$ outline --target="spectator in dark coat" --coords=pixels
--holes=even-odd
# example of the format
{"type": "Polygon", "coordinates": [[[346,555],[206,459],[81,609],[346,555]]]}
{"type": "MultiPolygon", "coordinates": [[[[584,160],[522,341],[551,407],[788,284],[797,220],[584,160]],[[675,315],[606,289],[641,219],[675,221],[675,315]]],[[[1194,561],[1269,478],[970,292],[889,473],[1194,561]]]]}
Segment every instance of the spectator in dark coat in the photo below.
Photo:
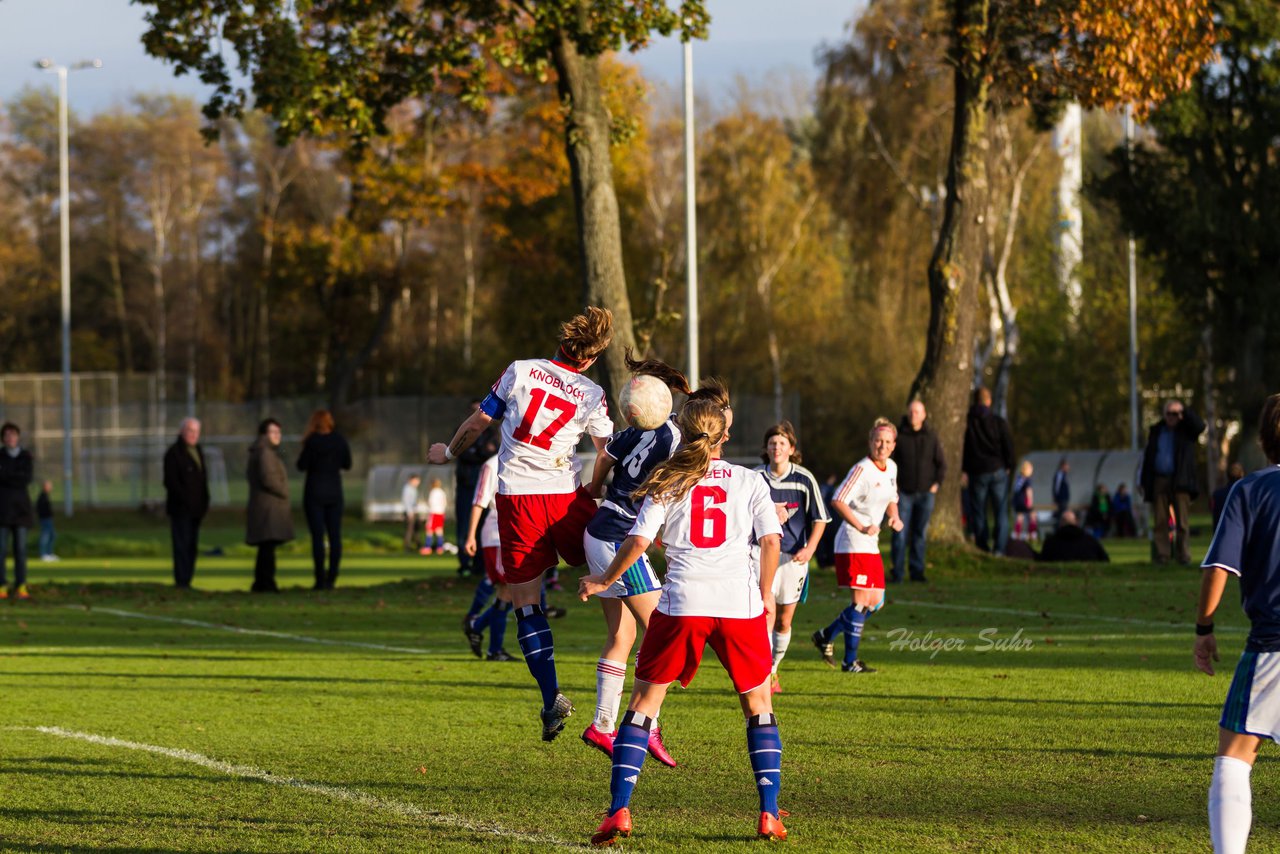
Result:
{"type": "Polygon", "coordinates": [[[1015,463],[1012,438],[1007,421],[991,410],[992,397],[988,388],[980,387],[974,393],[974,403],[967,415],[962,467],[968,478],[976,546],[983,550],[1003,554],[1009,531],[1009,475],[1015,463]],[[995,528],[994,545],[990,541],[989,523],[987,516],[989,506],[995,511],[995,528]]]}
{"type": "Polygon", "coordinates": [[[1070,466],[1068,460],[1064,457],[1060,461],[1057,469],[1054,474],[1052,482],[1052,496],[1055,506],[1055,521],[1060,520],[1063,514],[1069,509],[1071,492],[1069,478],[1070,466]]]}
{"type": "MultiPolygon", "coordinates": [[[[834,549],[837,525],[827,525],[814,556],[820,568],[832,568],[835,564],[834,549]]],[[[839,484],[839,476],[833,473],[829,475],[819,487],[820,494],[824,507],[829,507],[832,499],[839,484]]]]}
{"type": "Polygon", "coordinates": [[[249,448],[249,459],[246,473],[249,486],[249,494],[246,525],[246,544],[257,546],[252,592],[279,592],[275,577],[276,569],[276,547],[295,538],[288,491],[287,470],[278,450],[282,439],[282,430],[278,421],[268,418],[260,424],[258,440],[249,448]]]}
{"type": "Polygon", "coordinates": [[[344,500],[341,472],[352,467],[351,449],[344,437],[334,429],[334,419],[328,410],[319,409],[310,416],[297,464],[298,469],[306,473],[303,502],[304,512],[311,537],[315,590],[333,589],[339,572],[342,553],[341,528],[344,500]],[[325,569],[325,535],[328,539],[328,570],[325,569]]]}
{"type": "Polygon", "coordinates": [[[1099,541],[1078,525],[1077,517],[1073,511],[1068,510],[1063,513],[1055,532],[1046,539],[1038,559],[1043,562],[1109,562],[1109,555],[1099,541]]]}
{"type": "Polygon", "coordinates": [[[0,598],[7,598],[11,593],[19,599],[30,598],[26,584],[27,564],[26,543],[28,530],[35,522],[29,487],[33,480],[34,466],[31,454],[20,446],[20,430],[17,425],[8,422],[0,426],[0,519],[0,598]],[[8,557],[10,540],[13,545],[14,582],[12,589],[6,588],[5,565],[8,557]]]}
{"type": "MultiPolygon", "coordinates": [[[[489,458],[497,453],[499,444],[497,424],[489,426],[470,447],[458,455],[455,473],[455,539],[458,546],[459,575],[465,576],[477,571],[479,566],[463,547],[467,538],[467,524],[463,520],[469,520],[482,465],[489,458]]],[[[470,406],[472,414],[480,408],[481,400],[472,400],[470,406]]],[[[481,521],[491,511],[486,510],[481,521]]]]}
{"type": "Polygon", "coordinates": [[[938,490],[946,474],[945,456],[939,439],[928,425],[925,405],[919,400],[910,403],[907,414],[900,422],[897,444],[892,456],[898,467],[898,510],[904,528],[894,532],[891,541],[891,582],[902,582],[905,561],[912,581],[925,583],[925,554],[928,528],[938,490]]]}
{"type": "Polygon", "coordinates": [[[1112,514],[1116,537],[1132,537],[1136,535],[1136,523],[1133,513],[1132,497],[1127,488],[1127,484],[1121,483],[1112,497],[1112,514]]]}
{"type": "Polygon", "coordinates": [[[1170,558],[1169,529],[1169,512],[1172,507],[1176,523],[1176,556],[1179,563],[1188,564],[1191,560],[1188,544],[1190,503],[1199,494],[1195,468],[1195,447],[1199,436],[1205,429],[1205,423],[1194,411],[1177,400],[1166,401],[1162,423],[1151,426],[1141,468],[1141,486],[1144,499],[1154,507],[1154,539],[1157,563],[1167,563],[1170,558]]]}
{"type": "Polygon", "coordinates": [[[1244,467],[1237,462],[1230,465],[1227,472],[1227,483],[1212,493],[1210,504],[1214,530],[1215,532],[1228,494],[1233,484],[1245,476],[1244,467]]]}
{"type": "Polygon", "coordinates": [[[182,422],[178,439],[166,452],[163,461],[163,476],[166,493],[166,511],[170,520],[173,557],[174,585],[180,589],[190,589],[193,579],[196,563],[200,525],[209,508],[210,500],[207,471],[203,451],[199,443],[201,424],[196,418],[186,418],[182,422]]]}

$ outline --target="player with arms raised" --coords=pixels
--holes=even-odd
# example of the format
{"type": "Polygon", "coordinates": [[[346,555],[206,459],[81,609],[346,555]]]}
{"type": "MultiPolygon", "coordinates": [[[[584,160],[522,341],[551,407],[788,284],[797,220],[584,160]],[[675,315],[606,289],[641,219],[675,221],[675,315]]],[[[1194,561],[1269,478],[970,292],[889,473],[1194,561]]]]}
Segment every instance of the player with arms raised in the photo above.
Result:
{"type": "Polygon", "coordinates": [[[863,626],[868,615],[883,604],[885,587],[884,566],[878,543],[881,522],[887,515],[890,527],[897,532],[904,527],[897,510],[896,464],[890,457],[896,444],[896,427],[886,418],[877,418],[869,436],[870,454],[852,467],[831,501],[831,508],[842,520],[835,543],[837,580],[840,587],[852,589],[852,604],[841,612],[830,626],[813,634],[812,639],[827,664],[834,666],[834,638],[837,632],[843,633],[845,649],[842,671],[854,673],[875,672],[857,657],[863,626]]]}
{"type": "Polygon", "coordinates": [[[542,692],[542,739],[550,742],[561,732],[574,706],[559,690],[551,629],[540,603],[543,574],[562,558],[572,567],[586,564],[582,535],[597,506],[578,478],[580,467],[575,451],[583,433],[590,433],[599,451],[613,430],[602,388],[582,375],[608,346],[612,333],[612,314],[604,309],[590,307],[561,326],[558,350],[553,358],[513,361],[477,410],[462,424],[449,444],[432,444],[427,457],[432,464],[445,464],[471,445],[494,419],[502,419],[497,499],[501,561],[516,612],[519,642],[527,665],[542,692]]]}
{"type": "MultiPolygon", "coordinates": [[[[628,351],[625,363],[634,376],[621,396],[624,416],[632,426],[614,435],[596,459],[590,492],[605,499],[585,531],[585,550],[592,575],[604,575],[635,522],[640,503],[633,495],[656,466],[670,457],[680,443],[681,433],[671,415],[672,393],[692,394],[684,375],[658,359],[635,361],[628,351]],[[613,478],[606,491],[603,484],[612,471],[613,478]]],[[[661,585],[646,554],[642,553],[613,586],[599,595],[608,634],[597,667],[596,717],[581,735],[585,743],[612,757],[612,745],[628,660],[639,628],[646,629],[661,585]]],[[[650,734],[649,753],[672,768],[676,765],[662,742],[660,726],[655,725],[650,734]]]]}
{"type": "Polygon", "coordinates": [[[770,685],[771,660],[765,613],[775,610],[772,589],[782,531],[766,483],[752,470],[726,463],[718,458],[727,435],[725,412],[714,400],[689,400],[677,420],[686,444],[667,461],[657,466],[636,495],[644,498],[636,522],[604,575],[585,576],[578,589],[583,600],[607,590],[635,563],[662,529],[667,561],[666,579],[639,652],[634,690],[614,742],[609,814],[591,838],[594,845],[608,845],[632,832],[629,802],[647,750],[650,730],[672,681],[687,686],[695,674],[705,647],[709,643],[731,678],[747,719],[748,752],[760,799],[759,836],[774,839],[786,838],[778,810],[781,743],[771,704],[770,685]],[[749,550],[754,536],[760,546],[759,573],[754,572],[749,550]]]}
{"type": "Polygon", "coordinates": [[[1260,443],[1270,465],[1236,482],[1228,493],[1215,534],[1202,565],[1204,571],[1197,613],[1194,659],[1197,667],[1212,677],[1218,654],[1212,619],[1224,592],[1228,574],[1239,576],[1243,608],[1252,626],[1228,693],[1219,724],[1219,745],[1209,792],[1208,807],[1211,838],[1215,854],[1244,854],[1252,820],[1250,775],[1263,740],[1280,740],[1280,393],[1264,401],[1259,432],[1260,443]]]}

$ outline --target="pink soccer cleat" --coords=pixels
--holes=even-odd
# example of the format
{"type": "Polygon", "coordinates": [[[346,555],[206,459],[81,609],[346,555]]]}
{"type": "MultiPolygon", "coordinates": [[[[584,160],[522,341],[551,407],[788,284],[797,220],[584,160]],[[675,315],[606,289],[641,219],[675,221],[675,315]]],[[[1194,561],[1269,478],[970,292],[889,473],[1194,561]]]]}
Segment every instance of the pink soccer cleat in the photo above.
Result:
{"type": "Polygon", "coordinates": [[[657,725],[650,731],[647,748],[649,755],[661,763],[670,767],[677,767],[677,762],[670,754],[664,744],[661,733],[661,727],[657,725]]]}
{"type": "Polygon", "coordinates": [[[591,747],[598,749],[611,759],[613,755],[613,742],[618,732],[606,733],[597,728],[593,721],[584,731],[581,736],[584,743],[591,747]]]}

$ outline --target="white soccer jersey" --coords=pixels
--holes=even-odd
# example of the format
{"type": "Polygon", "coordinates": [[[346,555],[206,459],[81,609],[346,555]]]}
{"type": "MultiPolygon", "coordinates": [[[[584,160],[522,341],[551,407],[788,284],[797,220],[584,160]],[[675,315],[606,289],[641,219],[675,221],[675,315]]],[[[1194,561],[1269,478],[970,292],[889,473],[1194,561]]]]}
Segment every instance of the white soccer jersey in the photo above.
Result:
{"type": "Polygon", "coordinates": [[[480,407],[491,417],[502,419],[498,492],[508,495],[573,493],[579,486],[578,474],[581,467],[576,455],[576,448],[584,432],[599,438],[608,438],[614,430],[602,388],[572,368],[554,360],[536,359],[512,362],[480,407]]]}
{"type": "Polygon", "coordinates": [[[499,460],[496,455],[487,459],[481,468],[473,504],[489,509],[489,511],[482,524],[479,534],[481,548],[499,547],[498,516],[495,499],[498,481],[499,460]]]}
{"type": "MultiPolygon", "coordinates": [[[[850,507],[861,526],[880,525],[889,505],[898,501],[898,495],[896,483],[897,465],[892,459],[886,461],[883,471],[869,458],[865,457],[852,467],[833,497],[833,502],[842,502],[850,507]]],[[[835,540],[835,552],[845,554],[879,554],[878,537],[857,532],[847,521],[842,520],[835,540]]]]}
{"type": "Polygon", "coordinates": [[[431,489],[428,495],[428,509],[431,514],[445,515],[447,507],[447,497],[445,491],[441,488],[437,487],[431,489]]]}
{"type": "Polygon", "coordinates": [[[630,533],[653,540],[662,526],[668,569],[657,608],[666,615],[750,618],[763,613],[758,572],[750,557],[752,539],[782,532],[766,482],[750,469],[715,459],[704,476],[681,500],[670,505],[646,497],[630,533]]]}

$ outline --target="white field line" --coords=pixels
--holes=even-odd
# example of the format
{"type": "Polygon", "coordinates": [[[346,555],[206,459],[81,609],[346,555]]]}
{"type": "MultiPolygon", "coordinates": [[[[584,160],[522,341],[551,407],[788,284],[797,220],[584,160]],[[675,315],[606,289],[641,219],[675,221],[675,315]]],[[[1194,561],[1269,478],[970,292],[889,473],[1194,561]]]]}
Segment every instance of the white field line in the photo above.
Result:
{"type": "MultiPolygon", "coordinates": [[[[891,603],[919,607],[1029,617],[1052,620],[1065,619],[1079,620],[1085,623],[1096,622],[1152,627],[1169,629],[1179,626],[1179,621],[1170,620],[1159,621],[1066,612],[1024,610],[994,607],[961,605],[900,599],[893,599],[891,603]]],[[[1240,631],[1233,627],[1224,627],[1223,632],[1233,632],[1240,631]]],[[[1185,623],[1189,629],[1194,619],[1189,616],[1185,623]]],[[[1191,635],[1189,630],[1185,634],[1191,635]]]]}
{"type": "Polygon", "coordinates": [[[420,655],[431,654],[430,650],[419,648],[392,646],[366,642],[326,639],[275,631],[240,627],[230,624],[216,623],[183,618],[169,617],[109,608],[68,605],[69,609],[91,613],[102,613],[128,619],[138,619],[232,632],[239,634],[268,637],[307,643],[335,646],[343,646],[420,655]]]}
{"type": "Polygon", "coordinates": [[[47,726],[30,727],[16,726],[7,729],[30,731],[112,747],[147,752],[194,764],[225,775],[256,780],[321,795],[450,829],[503,838],[533,844],[542,844],[565,848],[583,847],[553,837],[508,829],[495,823],[476,821],[459,816],[432,811],[408,802],[396,800],[341,786],[303,781],[295,778],[278,776],[253,766],[232,764],[192,751],[134,742],[111,737],[47,726]]]}

